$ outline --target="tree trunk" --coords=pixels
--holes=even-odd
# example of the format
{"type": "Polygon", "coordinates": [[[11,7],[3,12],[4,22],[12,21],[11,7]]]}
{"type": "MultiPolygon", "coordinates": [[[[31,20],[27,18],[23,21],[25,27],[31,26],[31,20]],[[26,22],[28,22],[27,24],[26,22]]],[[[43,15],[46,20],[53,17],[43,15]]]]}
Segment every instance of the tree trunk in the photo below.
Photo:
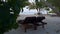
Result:
{"type": "Polygon", "coordinates": [[[40,12],[40,8],[38,8],[37,11],[38,11],[37,15],[38,15],[42,14],[40,12]]]}

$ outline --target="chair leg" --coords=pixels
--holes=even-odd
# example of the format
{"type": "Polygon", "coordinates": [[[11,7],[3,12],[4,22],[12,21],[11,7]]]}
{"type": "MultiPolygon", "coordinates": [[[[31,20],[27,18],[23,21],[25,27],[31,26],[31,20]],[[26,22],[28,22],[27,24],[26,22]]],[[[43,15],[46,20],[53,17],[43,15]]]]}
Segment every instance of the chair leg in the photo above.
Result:
{"type": "Polygon", "coordinates": [[[42,28],[44,28],[44,24],[42,24],[42,28]]]}
{"type": "Polygon", "coordinates": [[[37,25],[34,25],[34,30],[37,30],[37,25]]]}
{"type": "Polygon", "coordinates": [[[27,32],[27,24],[23,24],[24,32],[27,32]]]}
{"type": "Polygon", "coordinates": [[[24,28],[24,32],[27,32],[26,30],[28,29],[26,28],[24,28]]]}
{"type": "Polygon", "coordinates": [[[44,28],[44,25],[48,23],[46,23],[41,21],[42,25],[42,28],[44,28]]]}
{"type": "Polygon", "coordinates": [[[40,22],[43,24],[48,24],[42,21],[40,22]]]}

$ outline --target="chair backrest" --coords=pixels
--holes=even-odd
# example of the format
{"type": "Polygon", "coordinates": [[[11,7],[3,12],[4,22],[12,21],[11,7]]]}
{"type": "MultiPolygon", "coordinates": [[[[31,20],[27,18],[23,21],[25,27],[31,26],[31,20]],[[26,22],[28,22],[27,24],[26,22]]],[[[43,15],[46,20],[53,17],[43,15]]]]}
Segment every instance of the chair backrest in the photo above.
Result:
{"type": "Polygon", "coordinates": [[[28,23],[26,24],[30,23],[33,23],[34,24],[38,22],[40,22],[46,18],[44,17],[37,17],[33,16],[35,17],[26,17],[24,21],[24,23],[28,23]]]}
{"type": "Polygon", "coordinates": [[[43,17],[36,17],[36,22],[40,22],[45,19],[44,15],[43,17]]]}
{"type": "Polygon", "coordinates": [[[26,17],[24,21],[24,22],[29,23],[34,23],[35,20],[36,22],[36,17],[26,17]]]}

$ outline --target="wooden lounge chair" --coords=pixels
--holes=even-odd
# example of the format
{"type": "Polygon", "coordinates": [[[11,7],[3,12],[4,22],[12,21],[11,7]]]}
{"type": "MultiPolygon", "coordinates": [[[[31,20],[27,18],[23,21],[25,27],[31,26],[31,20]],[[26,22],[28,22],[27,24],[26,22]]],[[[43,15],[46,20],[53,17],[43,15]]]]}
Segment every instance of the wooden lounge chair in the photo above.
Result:
{"type": "Polygon", "coordinates": [[[37,30],[37,26],[41,26],[42,24],[43,29],[44,28],[44,24],[48,24],[43,22],[42,20],[46,19],[44,18],[46,17],[37,17],[33,16],[35,17],[26,17],[21,24],[20,22],[21,25],[22,23],[25,33],[26,31],[28,28],[28,27],[33,26],[34,30],[37,30]],[[39,24],[40,22],[41,24],[39,24]]]}

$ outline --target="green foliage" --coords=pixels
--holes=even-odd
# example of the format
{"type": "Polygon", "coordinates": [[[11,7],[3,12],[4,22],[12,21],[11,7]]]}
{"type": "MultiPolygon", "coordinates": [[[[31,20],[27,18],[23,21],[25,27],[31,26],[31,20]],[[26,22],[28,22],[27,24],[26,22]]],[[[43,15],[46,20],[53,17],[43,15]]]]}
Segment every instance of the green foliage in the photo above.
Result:
{"type": "Polygon", "coordinates": [[[5,2],[0,0],[0,34],[4,34],[3,33],[8,31],[14,28],[16,29],[18,26],[18,24],[16,22],[17,15],[19,14],[21,8],[22,8],[28,4],[26,4],[24,3],[28,0],[7,0],[7,2],[5,2]],[[9,13],[11,12],[15,13],[13,14],[9,13]],[[10,9],[11,9],[11,10],[10,11],[10,9]]]}
{"type": "Polygon", "coordinates": [[[49,13],[56,13],[54,11],[50,11],[49,13]]]}
{"type": "Polygon", "coordinates": [[[46,8],[44,9],[49,11],[50,10],[49,7],[44,7],[46,8]]]}
{"type": "Polygon", "coordinates": [[[42,8],[47,6],[42,2],[37,0],[35,1],[36,3],[36,8],[42,8]]]}
{"type": "Polygon", "coordinates": [[[36,1],[36,8],[41,8],[43,5],[41,2],[36,1]]]}
{"type": "Polygon", "coordinates": [[[37,6],[33,3],[29,5],[30,10],[31,9],[35,9],[36,7],[37,6]]]}
{"type": "Polygon", "coordinates": [[[35,1],[35,5],[33,2],[31,6],[30,4],[30,9],[36,9],[34,8],[38,9],[42,8],[47,7],[43,2],[36,0],[35,1]]]}
{"type": "Polygon", "coordinates": [[[36,4],[37,8],[41,8],[42,7],[42,3],[41,2],[37,2],[36,4]]]}
{"type": "Polygon", "coordinates": [[[48,0],[48,2],[49,2],[54,6],[60,10],[60,0],[48,0]]]}
{"type": "Polygon", "coordinates": [[[42,2],[37,0],[35,1],[36,3],[36,8],[38,12],[38,16],[39,15],[42,13],[40,13],[40,9],[46,7],[46,5],[42,2]],[[38,10],[39,10],[39,11],[38,11],[38,10]]]}

